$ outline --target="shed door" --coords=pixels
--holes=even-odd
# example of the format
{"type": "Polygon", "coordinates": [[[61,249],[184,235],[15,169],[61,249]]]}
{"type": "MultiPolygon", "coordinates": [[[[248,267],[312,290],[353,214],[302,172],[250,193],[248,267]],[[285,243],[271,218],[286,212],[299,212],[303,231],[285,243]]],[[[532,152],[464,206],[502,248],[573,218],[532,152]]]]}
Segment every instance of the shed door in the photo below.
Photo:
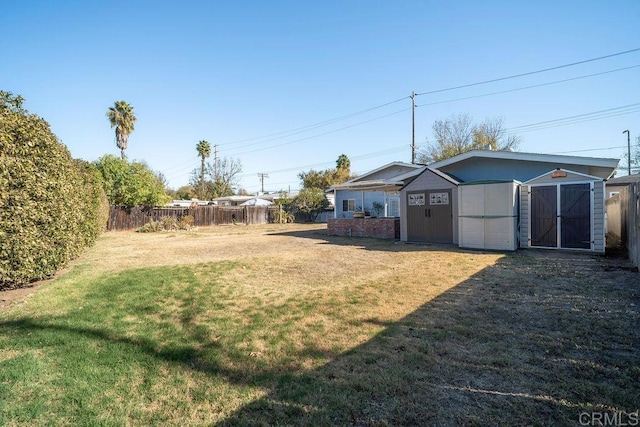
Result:
{"type": "Polygon", "coordinates": [[[561,227],[561,247],[566,248],[572,248],[591,249],[591,193],[590,184],[586,184],[569,184],[560,186],[561,200],[560,205],[561,227]]]}
{"type": "Polygon", "coordinates": [[[557,185],[551,186],[541,186],[531,187],[531,204],[530,208],[531,226],[531,246],[548,247],[557,247],[557,185]]]}
{"type": "Polygon", "coordinates": [[[407,192],[407,237],[409,241],[437,243],[453,243],[452,193],[451,190],[427,190],[420,192],[407,192]]]}

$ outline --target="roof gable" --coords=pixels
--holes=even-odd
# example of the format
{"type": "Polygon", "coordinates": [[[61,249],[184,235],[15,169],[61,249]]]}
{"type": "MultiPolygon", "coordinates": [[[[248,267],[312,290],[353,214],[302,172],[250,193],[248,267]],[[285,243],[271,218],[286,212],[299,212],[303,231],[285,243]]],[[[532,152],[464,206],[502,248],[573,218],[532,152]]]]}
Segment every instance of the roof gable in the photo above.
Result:
{"type": "Polygon", "coordinates": [[[539,183],[552,183],[556,181],[559,182],[588,181],[603,181],[603,179],[599,177],[592,176],[577,172],[569,170],[558,168],[559,169],[552,170],[545,173],[526,182],[525,184],[529,185],[539,183]]]}
{"type": "Polygon", "coordinates": [[[414,182],[418,180],[425,174],[431,173],[444,180],[456,186],[460,184],[460,182],[447,174],[435,169],[429,167],[425,167],[420,173],[413,176],[411,180],[407,180],[401,190],[407,189],[414,182]]]}

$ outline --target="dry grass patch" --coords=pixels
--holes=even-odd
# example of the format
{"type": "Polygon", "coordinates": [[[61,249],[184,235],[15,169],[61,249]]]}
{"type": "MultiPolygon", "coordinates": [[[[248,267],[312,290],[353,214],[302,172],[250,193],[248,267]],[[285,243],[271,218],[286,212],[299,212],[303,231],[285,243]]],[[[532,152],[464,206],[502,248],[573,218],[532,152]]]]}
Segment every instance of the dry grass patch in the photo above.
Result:
{"type": "Polygon", "coordinates": [[[397,244],[386,240],[327,237],[322,225],[212,227],[193,233],[108,233],[63,276],[41,288],[30,300],[1,315],[0,327],[0,391],[6,400],[0,407],[0,424],[166,424],[311,425],[502,424],[549,424],[576,421],[579,411],[596,408],[631,410],[638,395],[638,353],[638,290],[633,272],[612,268],[611,260],[585,255],[556,259],[549,253],[502,254],[461,251],[452,247],[397,244]],[[16,389],[11,381],[24,373],[25,380],[16,389]],[[35,395],[57,398],[37,400],[35,395]]]}

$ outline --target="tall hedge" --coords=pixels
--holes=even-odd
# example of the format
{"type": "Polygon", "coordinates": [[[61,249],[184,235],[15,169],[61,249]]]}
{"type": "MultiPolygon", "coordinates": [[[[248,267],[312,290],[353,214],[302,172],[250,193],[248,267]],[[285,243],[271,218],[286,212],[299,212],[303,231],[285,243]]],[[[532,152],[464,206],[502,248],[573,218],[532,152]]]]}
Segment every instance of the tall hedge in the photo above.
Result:
{"type": "Polygon", "coordinates": [[[82,251],[85,246],[93,242],[106,225],[107,213],[106,198],[97,174],[91,164],[75,162],[66,147],[60,143],[45,120],[22,109],[22,99],[0,90],[0,288],[18,287],[27,283],[49,277],[82,251]]]}

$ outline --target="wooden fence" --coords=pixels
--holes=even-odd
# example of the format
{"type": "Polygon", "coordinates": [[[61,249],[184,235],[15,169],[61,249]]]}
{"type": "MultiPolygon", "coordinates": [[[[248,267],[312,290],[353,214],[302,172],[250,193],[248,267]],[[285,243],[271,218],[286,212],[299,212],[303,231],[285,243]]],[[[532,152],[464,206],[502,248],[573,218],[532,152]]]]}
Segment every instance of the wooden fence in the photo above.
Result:
{"type": "Polygon", "coordinates": [[[230,224],[263,224],[271,221],[272,213],[276,208],[272,207],[252,206],[225,207],[212,205],[213,206],[199,206],[195,208],[171,207],[156,208],[138,207],[129,208],[116,206],[111,206],[107,226],[107,231],[129,230],[138,228],[151,221],[156,221],[163,217],[172,217],[178,219],[186,215],[194,216],[194,226],[204,226],[230,224]]]}
{"type": "Polygon", "coordinates": [[[607,226],[607,248],[614,249],[626,250],[629,258],[636,267],[640,267],[640,183],[634,183],[625,188],[621,188],[618,194],[606,200],[607,226]]]}
{"type": "Polygon", "coordinates": [[[607,250],[619,251],[627,249],[627,223],[626,219],[627,215],[628,199],[628,189],[622,188],[619,193],[605,200],[605,205],[607,218],[606,223],[606,246],[607,250]]]}
{"type": "Polygon", "coordinates": [[[629,186],[627,221],[627,247],[630,260],[631,260],[636,267],[640,267],[640,183],[636,183],[629,186]]]}

